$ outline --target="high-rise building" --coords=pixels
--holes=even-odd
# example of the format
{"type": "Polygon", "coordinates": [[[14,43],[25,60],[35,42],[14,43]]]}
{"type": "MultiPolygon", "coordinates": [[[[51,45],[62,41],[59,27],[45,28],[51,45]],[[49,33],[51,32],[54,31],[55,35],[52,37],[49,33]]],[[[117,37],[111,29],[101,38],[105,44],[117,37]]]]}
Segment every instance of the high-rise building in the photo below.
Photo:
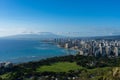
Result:
{"type": "Polygon", "coordinates": [[[65,45],[65,48],[69,48],[69,44],[67,42],[65,45]]]}
{"type": "Polygon", "coordinates": [[[110,49],[110,48],[111,47],[107,46],[106,45],[105,50],[106,55],[109,55],[110,49]]]}
{"type": "Polygon", "coordinates": [[[116,58],[118,55],[118,47],[114,47],[114,51],[116,58]]]}
{"type": "Polygon", "coordinates": [[[79,52],[79,55],[84,55],[83,51],[81,49],[79,52]]]}
{"type": "Polygon", "coordinates": [[[99,44],[99,49],[101,55],[102,53],[102,48],[101,44],[99,44]]]}

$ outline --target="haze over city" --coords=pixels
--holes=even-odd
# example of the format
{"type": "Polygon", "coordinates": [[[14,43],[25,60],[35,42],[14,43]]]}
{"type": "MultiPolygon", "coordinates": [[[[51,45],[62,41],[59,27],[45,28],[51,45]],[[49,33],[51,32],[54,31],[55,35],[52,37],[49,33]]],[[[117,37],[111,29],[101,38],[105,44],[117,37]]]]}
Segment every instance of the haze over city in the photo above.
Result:
{"type": "Polygon", "coordinates": [[[0,0],[0,35],[1,37],[4,36],[20,34],[29,33],[47,32],[51,32],[57,34],[63,35],[80,36],[96,36],[115,35],[119,35],[120,33],[120,4],[119,6],[120,1],[118,0],[111,0],[107,1],[101,0],[76,0],[36,0],[0,0]]]}

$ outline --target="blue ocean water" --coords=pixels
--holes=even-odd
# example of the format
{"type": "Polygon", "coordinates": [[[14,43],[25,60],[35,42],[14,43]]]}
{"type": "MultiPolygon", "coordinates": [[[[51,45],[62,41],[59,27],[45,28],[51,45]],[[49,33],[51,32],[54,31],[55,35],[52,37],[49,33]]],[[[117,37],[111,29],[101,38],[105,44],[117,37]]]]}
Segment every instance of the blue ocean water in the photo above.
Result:
{"type": "Polygon", "coordinates": [[[14,63],[23,62],[33,61],[38,60],[45,58],[56,56],[61,56],[71,54],[75,54],[75,51],[69,50],[68,50],[61,48],[57,47],[57,45],[54,45],[50,43],[44,42],[42,42],[38,40],[8,40],[0,39],[0,61],[10,61],[14,63]]]}

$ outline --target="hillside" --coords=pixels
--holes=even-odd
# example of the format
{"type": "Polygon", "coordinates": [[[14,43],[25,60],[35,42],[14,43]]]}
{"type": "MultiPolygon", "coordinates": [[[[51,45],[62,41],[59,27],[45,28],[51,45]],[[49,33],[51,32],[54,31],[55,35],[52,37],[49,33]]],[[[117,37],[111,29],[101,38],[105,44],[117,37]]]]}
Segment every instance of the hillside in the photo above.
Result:
{"type": "Polygon", "coordinates": [[[120,58],[112,59],[114,58],[108,59],[110,58],[96,58],[88,56],[78,56],[80,55],[75,56],[69,55],[70,56],[55,57],[42,60],[36,62],[32,62],[15,65],[11,70],[10,68],[7,72],[6,68],[4,71],[3,70],[0,76],[1,78],[1,80],[120,80],[120,58]]]}

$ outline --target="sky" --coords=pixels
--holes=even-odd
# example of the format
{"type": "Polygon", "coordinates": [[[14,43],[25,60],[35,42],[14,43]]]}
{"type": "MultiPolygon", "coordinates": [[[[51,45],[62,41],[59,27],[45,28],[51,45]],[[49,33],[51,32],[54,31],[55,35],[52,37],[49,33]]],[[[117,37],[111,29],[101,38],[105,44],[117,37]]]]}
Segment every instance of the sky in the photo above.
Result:
{"type": "Polygon", "coordinates": [[[120,0],[0,0],[0,36],[5,36],[12,35],[29,33],[48,32],[52,32],[56,34],[74,36],[97,36],[116,35],[120,35],[120,0]]]}

